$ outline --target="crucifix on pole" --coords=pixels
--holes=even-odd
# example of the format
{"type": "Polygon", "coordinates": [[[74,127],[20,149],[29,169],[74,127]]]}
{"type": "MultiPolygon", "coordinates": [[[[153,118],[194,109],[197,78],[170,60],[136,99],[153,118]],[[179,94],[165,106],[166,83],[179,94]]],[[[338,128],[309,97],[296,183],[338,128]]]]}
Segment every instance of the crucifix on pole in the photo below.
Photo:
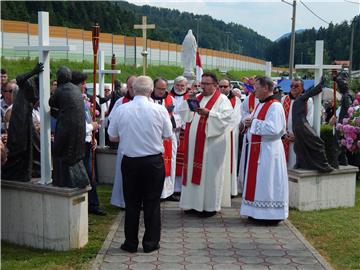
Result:
{"type": "MultiPolygon", "coordinates": [[[[323,74],[323,70],[328,69],[341,69],[341,65],[324,65],[323,62],[324,40],[317,40],[316,42],[315,59],[315,64],[313,65],[297,65],[296,64],[295,69],[313,69],[315,72],[315,86],[319,83],[321,78],[323,74]]],[[[320,94],[314,97],[314,128],[318,136],[320,136],[321,113],[321,96],[320,94]]]]}
{"type": "Polygon", "coordinates": [[[147,61],[147,54],[148,56],[147,47],[147,29],[155,29],[155,24],[147,24],[147,18],[146,16],[142,16],[142,24],[140,25],[134,25],[134,29],[142,29],[143,39],[143,50],[141,54],[142,54],[143,58],[143,75],[146,75],[147,61]]]}
{"type": "MultiPolygon", "coordinates": [[[[97,72],[99,75],[99,95],[103,98],[104,94],[105,74],[119,74],[122,72],[119,70],[106,70],[105,67],[105,60],[104,51],[100,51],[98,52],[98,56],[99,70],[98,68],[97,72]]],[[[105,123],[103,123],[100,128],[99,133],[99,146],[101,147],[105,147],[105,123]]],[[[106,106],[104,102],[102,105],[101,103],[101,111],[100,120],[104,121],[105,118],[105,114],[106,106]]],[[[83,70],[83,72],[87,73],[91,73],[94,71],[92,70],[83,70]]]]}
{"type": "Polygon", "coordinates": [[[57,46],[53,46],[49,45],[49,16],[48,12],[38,11],[38,46],[19,46],[15,47],[15,50],[20,51],[39,51],[39,62],[44,64],[44,71],[39,74],[39,85],[40,107],[40,138],[41,160],[41,177],[40,184],[48,184],[52,182],[51,175],[51,159],[50,136],[50,108],[48,103],[50,96],[50,51],[73,51],[77,48],[73,45],[57,46]]]}

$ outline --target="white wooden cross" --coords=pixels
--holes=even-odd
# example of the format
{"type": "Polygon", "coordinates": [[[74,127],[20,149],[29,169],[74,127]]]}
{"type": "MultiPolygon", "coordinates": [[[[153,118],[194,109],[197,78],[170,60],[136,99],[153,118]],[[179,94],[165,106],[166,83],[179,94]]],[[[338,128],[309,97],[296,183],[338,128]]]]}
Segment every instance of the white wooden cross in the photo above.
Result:
{"type": "Polygon", "coordinates": [[[143,49],[142,53],[143,59],[143,75],[146,75],[147,61],[147,54],[148,56],[147,47],[147,29],[155,29],[155,24],[147,24],[147,18],[146,16],[142,16],[142,25],[134,25],[134,29],[142,29],[143,39],[143,49]]]}
{"type": "MultiPolygon", "coordinates": [[[[319,83],[321,78],[323,74],[323,70],[328,69],[341,69],[341,65],[324,65],[323,63],[323,59],[324,41],[322,40],[317,40],[316,42],[315,59],[315,64],[313,65],[297,65],[296,64],[295,69],[314,69],[315,71],[315,86],[319,83]]],[[[321,96],[322,98],[321,92],[320,94],[314,97],[314,128],[318,136],[320,136],[321,114],[321,96]]]]}
{"type": "MultiPolygon", "coordinates": [[[[99,74],[99,96],[104,97],[105,74],[119,74],[122,72],[119,70],[105,70],[105,58],[104,51],[99,51],[98,54],[98,58],[99,68],[97,71],[99,74]]],[[[105,118],[106,104],[104,103],[102,104],[101,105],[101,111],[100,120],[102,124],[99,131],[99,146],[101,147],[105,147],[105,118]]],[[[87,70],[83,70],[83,72],[88,73],[93,73],[93,70],[85,69],[87,70]]]]}
{"type": "Polygon", "coordinates": [[[40,138],[41,160],[41,177],[40,184],[48,184],[52,182],[51,175],[51,162],[50,131],[50,108],[48,103],[50,96],[50,51],[72,51],[76,50],[76,46],[71,45],[61,46],[49,46],[49,16],[48,12],[38,11],[38,46],[21,46],[15,47],[15,50],[22,51],[39,51],[39,62],[44,63],[44,71],[39,74],[40,118],[40,138]]]}

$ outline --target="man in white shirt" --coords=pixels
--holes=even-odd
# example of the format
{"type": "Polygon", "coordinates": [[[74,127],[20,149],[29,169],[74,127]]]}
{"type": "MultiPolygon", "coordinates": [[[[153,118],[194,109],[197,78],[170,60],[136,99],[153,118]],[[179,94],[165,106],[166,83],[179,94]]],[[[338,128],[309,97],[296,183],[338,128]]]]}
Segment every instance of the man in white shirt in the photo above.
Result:
{"type": "Polygon", "coordinates": [[[164,162],[162,155],[164,151],[163,140],[172,138],[172,127],[167,110],[163,107],[148,100],[153,89],[153,83],[150,77],[146,76],[140,76],[135,80],[133,85],[135,96],[132,102],[124,104],[118,108],[110,123],[108,131],[110,141],[119,141],[124,155],[121,166],[123,181],[125,205],[125,242],[121,245],[121,249],[130,252],[137,252],[138,240],[139,219],[141,207],[143,205],[145,229],[142,245],[145,253],[151,252],[160,248],[159,244],[161,227],[160,210],[160,196],[163,188],[165,175],[164,162]]]}

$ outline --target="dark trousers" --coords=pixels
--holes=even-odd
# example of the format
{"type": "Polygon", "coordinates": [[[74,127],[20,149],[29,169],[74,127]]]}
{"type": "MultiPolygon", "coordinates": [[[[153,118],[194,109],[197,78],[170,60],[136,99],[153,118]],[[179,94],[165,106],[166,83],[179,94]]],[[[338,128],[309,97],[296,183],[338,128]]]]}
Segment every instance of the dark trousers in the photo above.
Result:
{"type": "MultiPolygon", "coordinates": [[[[89,211],[94,210],[99,207],[99,200],[96,188],[96,183],[93,183],[92,178],[92,152],[91,143],[87,142],[85,144],[85,156],[83,160],[89,179],[91,187],[91,189],[88,193],[88,207],[89,211]]],[[[97,180],[96,162],[95,163],[95,176],[97,180]]]]}
{"type": "Polygon", "coordinates": [[[143,205],[145,230],[142,242],[143,247],[151,248],[156,246],[160,240],[161,223],[160,210],[160,198],[164,183],[165,173],[163,158],[161,154],[151,156],[132,158],[125,156],[123,157],[121,167],[123,179],[123,185],[125,205],[125,244],[136,249],[139,242],[138,237],[140,210],[143,205]]]}

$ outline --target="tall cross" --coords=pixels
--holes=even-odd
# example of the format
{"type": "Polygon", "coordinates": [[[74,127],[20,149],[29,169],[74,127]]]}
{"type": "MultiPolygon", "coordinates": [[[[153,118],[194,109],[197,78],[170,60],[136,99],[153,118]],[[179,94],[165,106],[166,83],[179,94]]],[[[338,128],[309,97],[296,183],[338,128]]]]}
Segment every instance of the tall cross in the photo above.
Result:
{"type": "Polygon", "coordinates": [[[38,46],[21,46],[15,47],[15,50],[22,51],[39,51],[39,62],[44,63],[44,71],[39,74],[40,106],[40,139],[41,161],[41,177],[40,184],[48,184],[52,182],[51,175],[51,158],[50,135],[50,108],[48,104],[50,96],[50,51],[72,51],[76,50],[76,47],[72,45],[60,46],[49,46],[49,16],[48,12],[38,11],[38,46]]]}
{"type": "Polygon", "coordinates": [[[141,54],[142,54],[143,58],[143,75],[146,75],[147,61],[147,54],[148,56],[147,47],[147,29],[155,29],[155,24],[147,24],[147,18],[146,16],[142,16],[142,25],[134,25],[134,29],[142,29],[143,35],[143,50],[141,54]]]}
{"type": "Polygon", "coordinates": [[[265,62],[265,76],[266,76],[271,78],[272,70],[272,62],[265,62]]]}
{"type": "MultiPolygon", "coordinates": [[[[317,40],[316,42],[315,59],[315,64],[313,65],[297,65],[296,64],[295,69],[311,69],[315,70],[315,86],[319,83],[321,78],[323,74],[323,70],[328,69],[341,69],[341,65],[324,65],[323,62],[324,40],[317,40]]],[[[321,114],[321,94],[320,94],[314,97],[314,128],[318,136],[320,136],[321,114]]]]}
{"type": "MultiPolygon", "coordinates": [[[[99,51],[98,54],[98,58],[99,68],[97,71],[99,74],[99,95],[103,98],[104,94],[105,74],[119,74],[122,72],[119,70],[105,70],[105,60],[104,51],[99,51]]],[[[102,104],[101,105],[101,112],[100,119],[103,123],[100,128],[99,133],[99,146],[101,147],[105,147],[105,125],[104,120],[105,122],[105,116],[106,104],[104,103],[102,104]]],[[[87,70],[83,70],[83,72],[88,73],[93,73],[93,72],[92,68],[91,70],[85,69],[87,70]]]]}

